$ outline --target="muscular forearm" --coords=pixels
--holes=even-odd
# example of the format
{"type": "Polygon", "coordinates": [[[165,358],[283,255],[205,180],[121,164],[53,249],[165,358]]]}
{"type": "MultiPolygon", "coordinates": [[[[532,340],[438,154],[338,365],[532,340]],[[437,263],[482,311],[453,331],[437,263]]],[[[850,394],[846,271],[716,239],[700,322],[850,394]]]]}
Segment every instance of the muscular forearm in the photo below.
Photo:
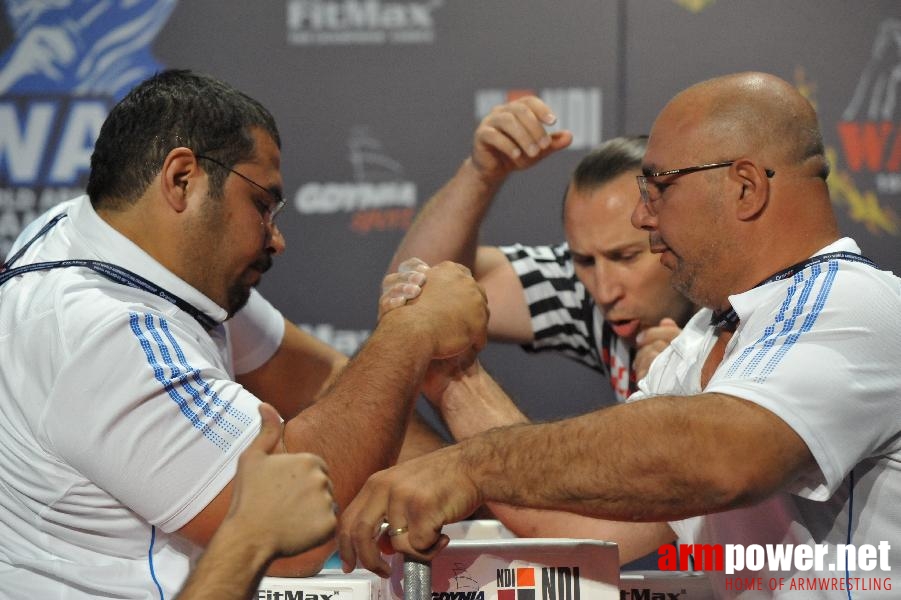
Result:
{"type": "Polygon", "coordinates": [[[479,229],[491,202],[503,181],[485,182],[473,166],[471,159],[466,159],[453,178],[429,200],[420,212],[399,246],[388,269],[389,273],[397,270],[399,264],[407,258],[418,257],[430,265],[447,259],[473,268],[479,229]]]}
{"type": "MultiPolygon", "coordinates": [[[[662,544],[672,540],[673,536],[666,523],[639,523],[608,521],[573,513],[516,507],[501,503],[489,503],[493,514],[509,529],[521,537],[552,537],[596,539],[616,542],[619,547],[620,562],[624,564],[641,557],[662,544]]],[[[452,382],[446,388],[441,404],[442,415],[456,440],[463,440],[489,429],[528,422],[527,418],[489,375],[477,366],[473,372],[452,382]]]]}
{"type": "Polygon", "coordinates": [[[333,385],[315,404],[287,423],[285,430],[285,447],[292,452],[310,452],[321,455],[329,466],[334,488],[334,495],[340,506],[346,505],[371,473],[390,466],[397,458],[419,383],[432,355],[431,341],[417,333],[408,321],[398,320],[378,328],[357,355],[338,377],[333,385]]]}
{"type": "Polygon", "coordinates": [[[486,500],[535,508],[557,508],[605,519],[624,521],[667,521],[751,504],[775,491],[812,465],[812,457],[801,439],[779,418],[755,404],[725,395],[707,394],[686,398],[652,398],[545,425],[523,425],[487,432],[459,445],[463,463],[486,500]]]}
{"type": "Polygon", "coordinates": [[[448,428],[456,440],[464,440],[489,429],[528,422],[527,418],[512,401],[499,385],[476,363],[466,373],[450,381],[442,393],[440,399],[433,399],[438,403],[441,414],[448,428]]]}

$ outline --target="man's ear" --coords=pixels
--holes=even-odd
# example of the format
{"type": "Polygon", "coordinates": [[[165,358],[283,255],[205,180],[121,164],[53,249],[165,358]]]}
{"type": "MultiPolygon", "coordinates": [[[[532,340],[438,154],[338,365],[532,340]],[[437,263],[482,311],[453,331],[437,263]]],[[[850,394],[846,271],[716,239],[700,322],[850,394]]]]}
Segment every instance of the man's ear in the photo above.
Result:
{"type": "Polygon", "coordinates": [[[187,209],[189,187],[197,185],[197,179],[201,174],[196,157],[191,149],[183,147],[177,147],[170,151],[164,160],[161,172],[161,192],[163,198],[174,211],[181,212],[187,209]]]}
{"type": "Polygon", "coordinates": [[[770,190],[770,182],[765,169],[750,159],[738,159],[729,168],[729,177],[741,185],[740,195],[735,204],[737,218],[744,221],[755,219],[764,211],[769,200],[770,190]]]}

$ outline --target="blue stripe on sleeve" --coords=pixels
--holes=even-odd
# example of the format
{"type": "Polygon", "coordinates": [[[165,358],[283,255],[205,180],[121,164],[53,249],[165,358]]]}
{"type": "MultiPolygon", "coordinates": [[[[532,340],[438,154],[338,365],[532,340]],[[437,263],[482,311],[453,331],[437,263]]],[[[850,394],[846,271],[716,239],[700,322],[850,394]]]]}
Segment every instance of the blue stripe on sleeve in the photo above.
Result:
{"type": "MultiPolygon", "coordinates": [[[[199,376],[197,370],[192,368],[182,360],[185,371],[181,370],[172,360],[170,352],[155,326],[153,315],[145,314],[145,325],[147,330],[156,342],[162,356],[172,373],[171,379],[179,383],[184,390],[193,400],[194,405],[215,425],[219,426],[227,433],[235,437],[240,436],[241,430],[223,419],[223,416],[212,409],[203,396],[210,397],[212,392],[208,385],[204,390],[205,394],[201,395],[200,391],[192,385],[188,375],[192,375],[196,381],[199,376]]],[[[172,335],[167,335],[168,340],[172,345],[177,356],[183,358],[183,353],[172,335]]],[[[164,329],[168,333],[168,325],[164,319],[160,319],[160,329],[164,329]]],[[[214,402],[218,398],[213,392],[214,402]]]]}
{"type": "MultiPolygon", "coordinates": [[[[161,384],[169,397],[178,407],[180,413],[209,440],[223,451],[227,451],[231,443],[218,431],[212,427],[222,428],[226,434],[234,437],[241,434],[241,430],[223,419],[221,415],[210,409],[207,402],[197,389],[190,385],[188,375],[194,371],[192,378],[202,386],[206,396],[215,395],[210,386],[204,383],[197,372],[186,365],[186,361],[182,360],[183,371],[172,359],[172,354],[184,358],[184,354],[173,336],[167,334],[169,344],[159,335],[152,315],[145,314],[143,324],[146,329],[142,329],[141,315],[130,312],[130,327],[141,347],[157,381],[161,384]],[[174,383],[179,383],[197,407],[208,419],[203,418],[191,408],[192,401],[181,393],[174,383]],[[166,369],[172,376],[167,376],[166,369]]],[[[165,320],[158,317],[161,329],[168,331],[165,320]]]]}
{"type": "MultiPolygon", "coordinates": [[[[826,276],[811,309],[807,314],[799,330],[789,335],[785,342],[769,361],[755,380],[756,382],[761,383],[765,381],[789,350],[803,334],[811,330],[822,311],[835,279],[838,268],[838,261],[829,261],[826,276]]],[[[819,264],[816,268],[819,276],[819,264]]]]}
{"type": "MultiPolygon", "coordinates": [[[[160,319],[160,328],[166,336],[172,346],[175,353],[179,361],[187,372],[191,374],[194,381],[212,401],[213,404],[220,407],[224,406],[227,414],[245,426],[250,425],[253,421],[250,415],[241,410],[237,409],[234,405],[225,403],[215,391],[211,387],[209,383],[201,377],[199,371],[191,366],[188,362],[182,350],[172,334],[166,320],[160,319]]],[[[233,435],[238,436],[242,432],[239,428],[233,435]]]]}
{"type": "Polygon", "coordinates": [[[805,270],[794,275],[793,282],[786,290],[785,298],[773,319],[773,324],[766,326],[760,338],[746,348],[730,365],[727,371],[727,377],[733,377],[744,364],[740,377],[753,377],[755,382],[761,383],[765,381],[803,334],[812,329],[823,308],[831,290],[839,266],[837,260],[828,261],[826,276],[821,278],[822,268],[820,264],[811,265],[809,278],[805,280],[805,270]],[[807,306],[819,283],[813,304],[805,316],[807,306]],[[804,314],[803,320],[798,328],[798,319],[804,314]]]}

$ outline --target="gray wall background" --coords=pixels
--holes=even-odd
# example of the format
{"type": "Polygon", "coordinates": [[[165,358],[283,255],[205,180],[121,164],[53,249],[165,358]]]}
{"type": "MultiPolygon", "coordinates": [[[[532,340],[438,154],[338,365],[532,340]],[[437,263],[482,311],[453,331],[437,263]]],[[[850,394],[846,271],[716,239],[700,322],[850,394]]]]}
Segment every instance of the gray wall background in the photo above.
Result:
{"type": "MultiPolygon", "coordinates": [[[[503,189],[482,230],[483,243],[543,243],[561,240],[560,201],[569,172],[588,148],[611,136],[647,132],[657,111],[675,92],[701,79],[743,69],[767,70],[796,83],[816,103],[833,161],[832,191],[842,225],[883,268],[901,271],[899,211],[901,204],[901,108],[898,95],[901,65],[901,2],[890,0],[571,0],[559,1],[363,0],[182,0],[95,3],[76,0],[54,9],[6,1],[0,32],[0,245],[3,252],[24,223],[45,207],[78,192],[87,171],[86,157],[105,108],[124,92],[112,85],[83,85],[89,75],[109,70],[125,82],[130,71],[122,56],[144,66],[193,68],[224,78],[265,103],[277,117],[283,136],[283,173],[289,206],[279,221],[289,246],[260,288],[286,315],[350,354],[373,328],[381,277],[413,214],[454,171],[469,152],[473,130],[488,106],[528,89],[548,98],[564,126],[576,130],[577,143],[528,172],[515,175],[503,189]],[[68,163],[59,163],[58,149],[67,149],[68,163]]],[[[489,346],[482,360],[533,418],[548,419],[581,412],[612,401],[607,383],[593,371],[556,356],[528,356],[516,347],[489,346]]]]}

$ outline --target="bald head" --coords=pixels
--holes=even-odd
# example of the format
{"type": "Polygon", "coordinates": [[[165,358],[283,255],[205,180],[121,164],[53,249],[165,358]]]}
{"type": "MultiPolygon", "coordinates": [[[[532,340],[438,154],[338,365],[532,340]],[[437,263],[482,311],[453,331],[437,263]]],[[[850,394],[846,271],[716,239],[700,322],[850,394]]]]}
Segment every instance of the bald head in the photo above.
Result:
{"type": "Polygon", "coordinates": [[[704,81],[681,92],[664,107],[653,126],[642,167],[646,175],[646,201],[634,209],[632,223],[650,232],[652,246],[664,252],[663,262],[673,270],[673,284],[697,304],[717,308],[727,305],[727,295],[748,289],[771,274],[808,257],[838,238],[838,230],[826,182],[828,170],[814,107],[792,86],[782,79],[764,73],[740,73],[704,81]],[[692,170],[691,166],[712,167],[692,170]]]}
{"type": "Polygon", "coordinates": [[[779,78],[765,73],[748,72],[729,75],[708,80],[695,85],[678,94],[665,108],[660,117],[674,116],[684,121],[684,127],[691,127],[695,143],[704,147],[707,155],[715,148],[717,161],[742,156],[753,156],[768,164],[804,167],[808,174],[825,179],[829,172],[815,110],[794,86],[779,78]]]}

